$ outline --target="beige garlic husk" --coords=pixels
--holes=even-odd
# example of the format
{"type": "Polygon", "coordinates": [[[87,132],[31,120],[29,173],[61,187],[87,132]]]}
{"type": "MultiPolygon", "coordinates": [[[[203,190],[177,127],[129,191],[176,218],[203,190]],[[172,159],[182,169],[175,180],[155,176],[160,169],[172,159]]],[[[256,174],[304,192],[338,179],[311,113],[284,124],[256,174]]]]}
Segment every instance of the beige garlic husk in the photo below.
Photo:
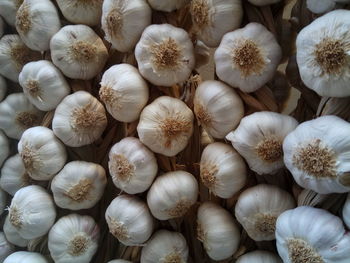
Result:
{"type": "Polygon", "coordinates": [[[10,223],[10,219],[9,216],[7,216],[4,223],[3,228],[4,233],[7,240],[12,244],[19,247],[27,247],[27,244],[28,246],[30,240],[22,238],[19,234],[16,228],[10,223]]]}
{"type": "Polygon", "coordinates": [[[282,0],[247,0],[251,3],[257,6],[263,6],[277,3],[278,2],[282,0]]]}
{"type": "Polygon", "coordinates": [[[117,120],[123,122],[131,122],[138,119],[142,110],[147,103],[149,96],[149,89],[146,81],[142,77],[139,72],[138,69],[131,65],[127,64],[119,64],[111,67],[106,71],[104,73],[100,85],[99,95],[101,100],[106,106],[107,111],[117,120]]]}
{"type": "Polygon", "coordinates": [[[5,28],[5,25],[3,20],[1,16],[0,17],[0,38],[3,36],[5,28]]]}
{"type": "Polygon", "coordinates": [[[87,80],[92,78],[102,71],[108,57],[108,51],[101,38],[89,27],[85,25],[67,25],[59,30],[51,39],[50,44],[51,57],[53,62],[63,73],[66,76],[73,79],[78,79],[87,80]]]}
{"type": "Polygon", "coordinates": [[[207,46],[212,47],[217,47],[219,44],[224,34],[239,28],[242,20],[243,15],[243,11],[242,7],[241,0],[222,1],[220,0],[191,0],[190,11],[192,19],[194,33],[197,35],[197,38],[204,42],[207,46]]]}
{"type": "Polygon", "coordinates": [[[157,177],[148,192],[147,197],[147,204],[153,216],[160,220],[167,220],[184,216],[196,202],[198,197],[198,183],[193,175],[185,171],[173,171],[157,177]]]}
{"type": "Polygon", "coordinates": [[[151,238],[142,249],[140,262],[143,263],[184,263],[188,262],[188,258],[189,250],[186,240],[182,234],[178,232],[173,232],[166,230],[158,230],[151,238]]]}
{"type": "Polygon", "coordinates": [[[102,104],[94,97],[89,93],[85,91],[78,91],[70,95],[66,96],[56,108],[52,123],[52,128],[56,136],[66,145],[72,147],[78,147],[90,144],[100,138],[107,125],[107,119],[105,110],[102,104]]]}
{"type": "Polygon", "coordinates": [[[7,96],[5,100],[0,103],[0,129],[2,129],[8,137],[19,140],[25,130],[40,125],[42,120],[44,116],[44,112],[40,111],[33,105],[30,102],[23,93],[14,93],[7,96]]]}
{"type": "Polygon", "coordinates": [[[205,202],[200,205],[198,210],[197,219],[197,237],[203,244],[205,250],[209,257],[214,260],[222,260],[226,259],[230,257],[235,253],[238,248],[240,240],[240,232],[233,218],[230,213],[223,208],[216,204],[211,202],[205,202]]]}
{"type": "Polygon", "coordinates": [[[175,10],[177,10],[181,8],[191,1],[189,0],[148,0],[149,5],[153,8],[152,9],[165,12],[171,12],[175,10]]]}
{"type": "Polygon", "coordinates": [[[210,48],[203,43],[202,41],[198,40],[197,40],[194,47],[195,57],[196,65],[195,63],[195,68],[197,69],[205,65],[210,61],[210,57],[211,53],[210,48]]]}
{"type": "Polygon", "coordinates": [[[127,246],[140,246],[149,239],[152,234],[154,227],[154,220],[148,208],[146,203],[142,200],[135,196],[129,195],[120,195],[113,200],[108,207],[105,214],[105,218],[109,227],[109,231],[112,235],[118,239],[118,241],[127,246]]]}
{"type": "Polygon", "coordinates": [[[175,27],[169,24],[162,24],[158,25],[154,24],[147,27],[143,32],[140,40],[137,44],[135,50],[135,57],[138,63],[139,70],[142,76],[153,84],[160,86],[171,86],[187,80],[190,76],[195,64],[194,48],[191,40],[187,32],[181,28],[175,27]]]}
{"type": "Polygon", "coordinates": [[[91,216],[74,214],[69,214],[69,215],[61,217],[53,226],[50,231],[48,237],[48,247],[52,258],[54,259],[55,263],[85,263],[90,262],[93,256],[97,252],[100,233],[99,227],[91,216]]]}
{"type": "Polygon", "coordinates": [[[102,29],[105,33],[105,39],[112,44],[114,48],[121,52],[127,52],[133,50],[136,44],[139,40],[144,29],[151,24],[152,12],[146,0],[135,0],[131,1],[113,0],[104,0],[102,10],[102,20],[101,18],[102,29]]]}
{"type": "Polygon", "coordinates": [[[6,97],[7,89],[7,84],[5,78],[0,75],[0,102],[6,97]]]}
{"type": "Polygon", "coordinates": [[[108,164],[111,177],[116,187],[129,194],[135,194],[144,192],[150,187],[157,174],[158,168],[157,161],[154,154],[136,138],[132,137],[128,137],[123,139],[119,142],[113,145],[109,153],[109,160],[108,164]]]}
{"type": "Polygon", "coordinates": [[[166,156],[174,156],[184,149],[187,145],[193,132],[193,121],[194,117],[190,108],[182,101],[178,99],[166,96],[161,96],[145,107],[141,113],[139,122],[137,128],[138,134],[141,141],[144,144],[154,152],[162,154],[166,156]]]}
{"type": "Polygon", "coordinates": [[[267,251],[260,250],[256,250],[245,254],[241,256],[237,259],[236,263],[282,263],[282,260],[275,254],[271,252],[267,251]]]}
{"type": "Polygon", "coordinates": [[[13,244],[10,243],[6,238],[3,232],[0,232],[0,262],[3,262],[5,258],[14,252],[15,252],[15,248],[14,248],[13,244]]]}
{"type": "Polygon", "coordinates": [[[342,214],[343,220],[346,226],[350,229],[350,194],[348,194],[347,197],[346,202],[345,202],[343,207],[342,214]]]}
{"type": "Polygon", "coordinates": [[[9,25],[14,26],[15,26],[16,17],[16,13],[21,4],[22,4],[23,0],[1,0],[0,3],[0,16],[2,16],[9,25]]]}
{"type": "Polygon", "coordinates": [[[0,188],[0,216],[3,213],[7,204],[7,194],[4,190],[0,188]]]}
{"type": "Polygon", "coordinates": [[[234,90],[223,82],[212,80],[208,80],[201,83],[196,90],[194,98],[194,112],[200,125],[212,136],[215,138],[223,138],[238,125],[244,114],[244,106],[242,100],[234,90]]]}
{"type": "Polygon", "coordinates": [[[56,205],[62,208],[73,210],[76,210],[92,208],[101,198],[104,193],[104,190],[107,183],[106,173],[102,166],[94,163],[82,161],[72,161],[65,165],[63,169],[54,177],[51,183],[51,189],[56,205]]]}
{"type": "Polygon", "coordinates": [[[4,162],[8,157],[10,154],[10,143],[8,139],[4,133],[0,130],[0,168],[4,162]]]}
{"type": "Polygon", "coordinates": [[[276,186],[264,184],[259,184],[259,185],[246,189],[239,197],[235,207],[235,215],[238,221],[243,227],[251,238],[256,241],[267,241],[275,239],[276,220],[280,214],[287,210],[292,209],[296,206],[294,198],[287,192],[281,189],[276,186]]]}
{"type": "Polygon", "coordinates": [[[22,251],[18,251],[14,253],[13,253],[6,258],[3,263],[49,263],[49,260],[45,258],[42,254],[35,252],[22,251]]]}

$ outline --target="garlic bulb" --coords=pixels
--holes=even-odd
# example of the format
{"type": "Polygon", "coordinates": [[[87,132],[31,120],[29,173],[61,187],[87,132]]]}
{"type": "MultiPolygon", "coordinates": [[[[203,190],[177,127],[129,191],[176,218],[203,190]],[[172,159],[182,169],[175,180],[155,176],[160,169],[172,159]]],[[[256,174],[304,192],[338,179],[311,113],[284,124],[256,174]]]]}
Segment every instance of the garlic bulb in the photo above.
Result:
{"type": "Polygon", "coordinates": [[[7,195],[5,191],[3,191],[0,187],[0,216],[3,213],[5,208],[7,204],[7,195]]]}
{"type": "Polygon", "coordinates": [[[302,206],[285,212],[279,216],[276,226],[276,236],[278,252],[284,263],[305,262],[309,262],[346,263],[350,261],[350,236],[346,231],[341,220],[337,217],[324,210],[311,207],[302,206]]]}
{"type": "Polygon", "coordinates": [[[2,129],[8,137],[19,140],[26,129],[40,125],[44,115],[45,114],[32,105],[23,93],[14,93],[7,96],[5,100],[0,103],[0,129],[2,129]]]}
{"type": "Polygon", "coordinates": [[[131,122],[138,119],[142,110],[147,103],[149,96],[149,90],[146,82],[135,67],[128,64],[119,64],[113,66],[106,71],[104,73],[100,84],[101,86],[99,93],[101,100],[106,106],[108,112],[117,120],[123,122],[131,122]]]}
{"type": "Polygon", "coordinates": [[[133,262],[121,259],[116,259],[118,260],[113,260],[106,263],[131,263],[133,262]]]}
{"type": "Polygon", "coordinates": [[[64,167],[53,179],[51,183],[51,188],[56,205],[60,207],[72,210],[76,210],[92,208],[101,198],[104,192],[105,187],[107,183],[107,180],[104,168],[98,164],[81,161],[72,161],[64,166],[64,167]]]}
{"type": "Polygon", "coordinates": [[[153,84],[160,86],[171,86],[177,83],[182,82],[188,79],[195,65],[194,47],[188,34],[185,30],[173,26],[169,24],[163,24],[159,25],[149,25],[143,32],[140,40],[137,44],[135,50],[135,55],[141,75],[153,84]]]}
{"type": "Polygon", "coordinates": [[[247,0],[251,3],[258,6],[263,6],[273,4],[278,2],[282,0],[247,0]]]}
{"type": "Polygon", "coordinates": [[[102,40],[90,27],[83,25],[69,25],[60,29],[52,38],[50,43],[51,57],[54,64],[62,71],[64,75],[70,78],[87,80],[92,78],[102,71],[108,57],[108,52],[102,40]]]}
{"type": "Polygon", "coordinates": [[[243,10],[241,0],[232,0],[228,1],[216,0],[192,0],[191,2],[190,11],[192,19],[193,26],[194,31],[199,39],[203,42],[210,47],[217,47],[219,44],[224,34],[239,28],[242,20],[243,14],[243,10]]]}
{"type": "Polygon", "coordinates": [[[14,247],[11,243],[7,241],[3,232],[0,232],[0,262],[3,262],[5,258],[14,252],[14,247]]]}
{"type": "Polygon", "coordinates": [[[198,194],[198,183],[194,176],[185,171],[172,171],[156,178],[155,182],[152,185],[147,195],[147,203],[152,214],[156,218],[160,220],[168,220],[170,219],[184,216],[197,200],[198,194]]]}
{"type": "Polygon", "coordinates": [[[208,133],[215,138],[223,138],[238,125],[244,114],[244,107],[241,99],[233,89],[220,81],[210,80],[201,83],[196,90],[194,100],[194,112],[199,122],[208,133]]]}
{"type": "Polygon", "coordinates": [[[1,0],[0,3],[0,16],[2,16],[9,25],[14,26],[15,24],[16,13],[21,4],[22,4],[23,0],[1,0]]]}
{"type": "Polygon", "coordinates": [[[0,102],[5,98],[7,90],[7,85],[5,80],[4,77],[3,78],[0,74],[0,102]]]}
{"type": "Polygon", "coordinates": [[[273,78],[282,55],[282,51],[273,34],[266,29],[263,25],[256,23],[250,23],[243,28],[239,29],[232,32],[225,34],[221,42],[214,55],[217,75],[223,81],[234,87],[240,88],[243,92],[253,92],[261,87],[273,78]]]}
{"type": "Polygon", "coordinates": [[[238,221],[243,227],[251,238],[256,241],[260,241],[275,240],[275,235],[276,221],[279,215],[285,211],[294,208],[296,205],[292,196],[287,192],[273,185],[260,184],[253,187],[246,189],[239,197],[235,207],[235,215],[238,221]]]}
{"type": "Polygon", "coordinates": [[[343,207],[342,214],[345,225],[349,228],[350,228],[350,194],[348,194],[346,201],[343,207]]]}
{"type": "Polygon", "coordinates": [[[102,21],[101,19],[102,28],[105,33],[106,40],[111,43],[114,48],[121,52],[131,51],[139,40],[144,29],[151,24],[152,12],[146,0],[135,0],[131,1],[117,0],[104,0],[102,10],[102,21]]]}
{"type": "Polygon", "coordinates": [[[250,252],[245,254],[241,256],[237,259],[236,263],[282,263],[281,259],[276,255],[268,251],[256,250],[257,251],[250,252]]]}
{"type": "Polygon", "coordinates": [[[139,139],[132,137],[128,137],[123,139],[112,147],[109,153],[109,163],[108,161],[109,171],[114,184],[120,189],[130,194],[134,194],[146,191],[151,185],[157,173],[158,169],[157,161],[153,153],[139,141],[139,139]]]}
{"type": "Polygon", "coordinates": [[[333,0],[307,0],[306,3],[308,9],[312,12],[318,14],[320,14],[328,12],[335,8],[336,4],[337,3],[333,0]]]}
{"type": "Polygon", "coordinates": [[[49,180],[53,178],[63,167],[67,159],[67,154],[64,146],[49,128],[38,126],[29,129],[24,132],[18,144],[18,151],[22,159],[25,168],[31,178],[42,181],[49,180]]]}
{"type": "Polygon", "coordinates": [[[153,219],[147,206],[142,200],[135,196],[127,195],[120,195],[113,200],[106,210],[105,217],[108,224],[109,230],[121,243],[127,246],[138,246],[142,244],[148,240],[151,235],[153,231],[154,225],[153,219]]]}
{"type": "Polygon", "coordinates": [[[177,232],[173,232],[165,230],[158,230],[151,238],[142,249],[140,263],[169,263],[176,262],[183,263],[188,262],[188,257],[189,251],[186,240],[182,234],[177,232]]]}
{"type": "Polygon", "coordinates": [[[19,251],[10,255],[5,259],[3,263],[49,263],[49,262],[44,256],[40,254],[35,252],[19,251]]]}
{"type": "Polygon", "coordinates": [[[7,216],[4,223],[3,228],[4,233],[6,238],[10,243],[19,247],[27,247],[28,244],[30,240],[25,239],[21,237],[17,231],[17,230],[10,222],[9,216],[7,216]]]}
{"type": "Polygon", "coordinates": [[[0,129],[0,168],[4,162],[8,157],[10,153],[10,144],[8,139],[2,131],[0,129]]]}
{"type": "Polygon", "coordinates": [[[205,249],[210,258],[214,260],[223,260],[229,258],[237,251],[240,240],[240,233],[238,228],[234,221],[234,219],[228,211],[214,203],[210,202],[205,202],[200,205],[198,210],[197,221],[197,238],[202,242],[205,249]]]}
{"type": "Polygon", "coordinates": [[[57,106],[52,123],[52,127],[55,134],[65,145],[72,147],[78,147],[90,144],[97,140],[101,136],[107,125],[107,119],[104,107],[97,99],[85,91],[78,91],[64,98],[61,103],[57,106]]]}
{"type": "Polygon", "coordinates": [[[139,122],[137,128],[138,134],[141,141],[144,144],[154,152],[162,154],[166,156],[174,156],[184,149],[186,147],[193,132],[193,114],[189,107],[185,103],[178,99],[166,96],[161,96],[145,107],[141,113],[139,122]]]}
{"type": "Polygon", "coordinates": [[[169,12],[179,9],[186,5],[190,0],[148,0],[149,5],[153,8],[152,9],[160,11],[169,12]]]}
{"type": "Polygon", "coordinates": [[[23,89],[24,93],[32,104],[42,111],[49,111],[55,109],[62,99],[70,93],[70,88],[67,82],[61,72],[50,62],[45,60],[35,62],[31,62],[25,65],[22,70],[19,76],[19,82],[23,89]]]}
{"type": "Polygon", "coordinates": [[[85,263],[90,261],[97,250],[100,233],[99,227],[98,226],[92,217],[84,215],[70,214],[69,215],[62,217],[54,224],[49,233],[48,238],[48,245],[52,259],[54,259],[55,263],[85,263]]]}

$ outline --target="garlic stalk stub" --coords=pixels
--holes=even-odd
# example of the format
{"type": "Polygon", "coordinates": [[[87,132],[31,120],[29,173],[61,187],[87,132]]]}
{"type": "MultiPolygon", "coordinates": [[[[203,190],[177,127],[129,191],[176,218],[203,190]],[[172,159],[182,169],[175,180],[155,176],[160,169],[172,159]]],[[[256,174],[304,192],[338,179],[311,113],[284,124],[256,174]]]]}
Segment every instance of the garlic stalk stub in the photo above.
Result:
{"type": "Polygon", "coordinates": [[[343,207],[342,214],[345,225],[350,229],[350,194],[348,194],[346,201],[343,207]]]}
{"type": "Polygon", "coordinates": [[[10,255],[5,259],[3,263],[49,263],[49,261],[42,255],[38,253],[34,252],[20,251],[18,251],[10,255]]]}
{"type": "Polygon", "coordinates": [[[0,232],[0,262],[3,262],[5,258],[14,252],[14,247],[6,238],[3,232],[0,232]]]}
{"type": "Polygon", "coordinates": [[[12,244],[19,247],[27,247],[28,244],[30,240],[25,239],[21,237],[17,231],[17,229],[10,223],[9,216],[7,216],[4,223],[3,228],[4,233],[7,240],[12,244]]]}
{"type": "Polygon", "coordinates": [[[148,0],[149,5],[153,8],[152,9],[160,11],[169,12],[180,9],[181,8],[187,4],[190,0],[148,0]]]}
{"type": "Polygon", "coordinates": [[[2,131],[0,129],[0,168],[4,162],[8,157],[10,153],[10,144],[8,139],[2,131]]]}
{"type": "Polygon", "coordinates": [[[282,263],[281,259],[276,255],[275,254],[268,251],[256,250],[257,251],[250,252],[245,254],[241,256],[237,259],[236,263],[282,263]]]}
{"type": "Polygon", "coordinates": [[[5,98],[7,90],[7,86],[5,78],[0,75],[0,102],[5,98]]]}

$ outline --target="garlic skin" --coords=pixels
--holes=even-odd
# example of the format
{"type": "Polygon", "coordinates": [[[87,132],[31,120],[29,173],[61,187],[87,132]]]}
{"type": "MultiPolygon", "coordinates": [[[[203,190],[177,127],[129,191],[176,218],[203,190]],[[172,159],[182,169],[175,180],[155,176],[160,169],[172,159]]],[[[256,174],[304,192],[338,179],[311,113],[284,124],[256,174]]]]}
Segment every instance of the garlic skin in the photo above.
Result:
{"type": "Polygon", "coordinates": [[[153,153],[141,143],[139,139],[132,137],[128,137],[123,139],[119,142],[113,145],[109,153],[109,160],[108,164],[109,168],[109,172],[116,187],[129,194],[135,194],[144,192],[150,187],[157,174],[158,168],[157,161],[153,153]]]}
{"type": "Polygon", "coordinates": [[[350,194],[348,194],[347,197],[345,204],[344,204],[342,212],[343,220],[345,224],[349,229],[350,227],[350,194]]]}
{"type": "Polygon", "coordinates": [[[143,32],[140,40],[137,44],[135,50],[135,57],[138,63],[139,70],[142,76],[153,84],[159,86],[171,86],[181,82],[183,82],[189,78],[195,65],[195,61],[194,48],[188,33],[183,29],[167,24],[155,25],[155,24],[147,27],[143,32]]]}
{"type": "Polygon", "coordinates": [[[105,39],[112,44],[114,48],[121,52],[126,52],[131,51],[139,40],[144,29],[151,24],[152,12],[146,0],[135,0],[131,1],[115,0],[104,0],[102,10],[102,20],[101,18],[102,29],[105,33],[105,39]],[[134,20],[137,16],[137,22],[134,20]]]}
{"type": "Polygon", "coordinates": [[[149,5],[155,10],[167,12],[171,12],[179,9],[186,5],[191,0],[148,0],[149,5]]]}
{"type": "Polygon", "coordinates": [[[183,150],[184,150],[188,143],[193,132],[193,122],[194,116],[190,108],[182,101],[178,99],[166,96],[161,96],[156,99],[150,104],[145,107],[141,113],[137,129],[140,141],[153,151],[153,152],[162,154],[166,156],[174,156],[183,150]]]}
{"type": "Polygon", "coordinates": [[[307,0],[306,3],[308,9],[312,12],[318,14],[322,14],[330,11],[335,8],[336,4],[337,3],[333,0],[307,0]]]}
{"type": "Polygon", "coordinates": [[[5,258],[11,254],[16,250],[13,249],[15,249],[13,245],[9,242],[7,240],[3,232],[0,232],[0,262],[3,262],[5,258]]]}
{"type": "Polygon", "coordinates": [[[27,247],[28,244],[30,240],[25,239],[21,237],[17,231],[17,229],[11,224],[9,220],[9,216],[7,216],[4,223],[3,228],[4,233],[7,240],[12,244],[16,246],[23,247],[27,247]]]}
{"type": "Polygon", "coordinates": [[[247,0],[254,5],[259,6],[263,6],[267,5],[274,4],[281,1],[282,0],[247,0]]]}
{"type": "Polygon", "coordinates": [[[22,88],[24,93],[32,104],[39,109],[43,111],[49,111],[55,109],[65,96],[66,97],[70,92],[70,88],[62,73],[50,62],[45,60],[41,60],[36,62],[31,62],[25,65],[22,70],[19,76],[19,82],[22,88]]]}
{"type": "Polygon", "coordinates": [[[48,247],[52,258],[54,259],[55,263],[85,263],[90,261],[97,250],[100,235],[100,231],[98,226],[92,217],[84,215],[70,214],[69,215],[62,217],[54,224],[49,233],[48,238],[48,247]]]}
{"type": "Polygon", "coordinates": [[[263,25],[256,23],[250,23],[243,28],[225,34],[219,46],[215,52],[214,56],[216,68],[216,72],[220,80],[224,81],[231,86],[239,88],[244,92],[253,92],[260,88],[270,80],[272,79],[275,73],[282,56],[282,51],[273,34],[266,29],[263,25]]]}
{"type": "Polygon", "coordinates": [[[49,263],[49,261],[42,255],[38,253],[34,252],[20,251],[16,251],[18,252],[13,253],[6,258],[3,263],[49,263]]]}
{"type": "Polygon", "coordinates": [[[7,85],[5,79],[5,78],[0,75],[0,102],[5,98],[7,90],[7,85]]]}
{"type": "Polygon", "coordinates": [[[316,262],[339,263],[345,263],[350,261],[350,237],[344,228],[342,221],[337,217],[325,210],[304,206],[302,206],[285,212],[279,216],[276,225],[276,236],[278,252],[284,263],[303,262],[316,262]]]}
{"type": "Polygon", "coordinates": [[[136,68],[128,64],[119,64],[113,66],[104,72],[100,85],[99,95],[102,101],[106,106],[107,111],[117,120],[123,122],[132,122],[138,119],[142,110],[148,101],[149,95],[149,89],[146,81],[142,77],[136,68]]]}
{"type": "Polygon", "coordinates": [[[54,116],[52,123],[52,129],[56,136],[66,145],[72,147],[78,147],[90,144],[100,138],[107,125],[107,119],[105,110],[102,104],[94,97],[89,93],[85,91],[78,91],[65,97],[57,107],[54,116]]]}
{"type": "Polygon", "coordinates": [[[130,195],[120,195],[114,199],[108,207],[106,211],[105,216],[109,229],[110,233],[120,241],[123,244],[127,246],[139,246],[148,240],[152,234],[154,227],[154,222],[150,212],[145,202],[137,197],[130,195]]]}
{"type": "Polygon", "coordinates": [[[73,79],[77,79],[88,80],[94,77],[101,72],[108,58],[108,52],[102,40],[90,27],[83,25],[68,25],[60,29],[52,38],[50,42],[51,57],[53,62],[62,72],[66,76],[73,79]]]}
{"type": "Polygon", "coordinates": [[[142,249],[140,263],[154,263],[158,262],[167,263],[175,262],[184,263],[188,262],[188,257],[189,251],[186,240],[182,234],[178,232],[174,232],[166,230],[158,230],[151,238],[142,249]]]}
{"type": "Polygon", "coordinates": [[[222,82],[213,80],[209,80],[201,83],[196,90],[194,98],[194,111],[198,121],[201,125],[209,134],[215,138],[223,138],[238,125],[244,114],[244,106],[242,100],[232,88],[222,82]]]}
{"type": "Polygon", "coordinates": [[[250,252],[245,254],[241,256],[237,259],[236,263],[282,263],[282,260],[276,255],[275,254],[268,251],[256,250],[257,251],[250,252]]]}
{"type": "Polygon", "coordinates": [[[23,1],[24,0],[1,0],[0,3],[0,16],[2,16],[9,25],[14,26],[15,26],[15,21],[17,9],[19,8],[23,1]]]}
{"type": "Polygon", "coordinates": [[[7,196],[6,192],[1,189],[0,190],[0,216],[3,213],[7,204],[7,196]]]}
{"type": "Polygon", "coordinates": [[[0,168],[4,162],[8,157],[10,153],[10,144],[8,139],[2,131],[0,129],[0,168]]]}
{"type": "Polygon", "coordinates": [[[261,111],[263,112],[257,112],[244,117],[237,128],[226,136],[227,140],[231,141],[233,146],[247,162],[249,166],[252,170],[260,175],[265,174],[272,174],[276,172],[284,166],[282,144],[285,137],[297,127],[298,123],[293,117],[273,112],[261,111]]]}
{"type": "Polygon", "coordinates": [[[204,248],[211,259],[216,260],[222,260],[226,259],[230,257],[235,253],[238,248],[240,240],[240,232],[233,218],[230,213],[223,208],[216,204],[211,202],[205,202],[200,205],[198,210],[197,219],[197,237],[203,244],[204,248]]]}
{"type": "Polygon", "coordinates": [[[239,197],[235,207],[235,215],[238,221],[243,227],[251,238],[256,241],[269,241],[275,239],[275,235],[276,221],[279,215],[285,211],[294,208],[296,205],[294,198],[287,192],[273,185],[260,184],[253,187],[246,189],[239,197]]]}
{"type": "Polygon", "coordinates": [[[51,188],[56,205],[60,207],[72,210],[76,210],[92,208],[101,198],[104,192],[105,187],[107,183],[106,173],[103,167],[97,164],[83,161],[72,161],[64,166],[64,167],[53,179],[51,183],[51,188]]]}

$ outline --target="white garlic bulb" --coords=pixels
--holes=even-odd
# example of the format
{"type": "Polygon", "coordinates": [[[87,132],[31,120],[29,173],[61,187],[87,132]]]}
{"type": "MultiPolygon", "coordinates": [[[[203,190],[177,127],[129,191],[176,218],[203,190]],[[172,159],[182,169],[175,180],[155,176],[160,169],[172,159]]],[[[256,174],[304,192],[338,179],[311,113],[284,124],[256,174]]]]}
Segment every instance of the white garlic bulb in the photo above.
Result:
{"type": "Polygon", "coordinates": [[[121,259],[116,259],[118,260],[113,260],[106,263],[131,263],[133,262],[121,259]]]}
{"type": "Polygon", "coordinates": [[[198,210],[197,221],[197,238],[202,242],[205,249],[210,258],[214,260],[223,260],[228,258],[234,254],[238,248],[240,240],[240,233],[238,228],[233,218],[228,211],[216,204],[211,202],[205,202],[200,205],[198,210]]]}
{"type": "Polygon", "coordinates": [[[5,78],[0,75],[0,102],[5,98],[7,90],[7,85],[5,79],[5,78]]]}
{"type": "Polygon", "coordinates": [[[153,8],[152,9],[160,11],[169,12],[179,9],[186,5],[191,0],[148,0],[149,5],[153,8]]]}
{"type": "Polygon", "coordinates": [[[23,0],[1,0],[0,3],[0,16],[2,16],[9,25],[14,26],[15,26],[15,23],[16,13],[21,4],[22,4],[23,0]]]}
{"type": "Polygon", "coordinates": [[[320,14],[328,12],[335,8],[336,4],[337,3],[333,0],[307,0],[306,3],[308,9],[312,12],[318,14],[320,14]]]}
{"type": "Polygon", "coordinates": [[[151,238],[142,249],[140,263],[169,263],[176,262],[183,263],[188,262],[188,257],[189,251],[186,240],[182,234],[177,232],[173,232],[165,230],[158,230],[151,238]]]}
{"type": "Polygon", "coordinates": [[[25,239],[20,236],[16,228],[10,223],[9,216],[7,216],[4,223],[3,228],[4,233],[6,238],[10,243],[15,245],[19,247],[27,247],[28,244],[30,240],[25,239]]]}
{"type": "Polygon", "coordinates": [[[120,195],[113,200],[106,210],[105,217],[108,224],[109,230],[121,243],[127,246],[138,246],[142,244],[148,240],[153,232],[154,224],[153,218],[145,202],[135,196],[127,195],[120,195]]]}
{"type": "Polygon", "coordinates": [[[278,252],[284,263],[305,262],[310,262],[345,263],[350,262],[350,236],[346,231],[341,220],[337,217],[325,210],[304,206],[302,206],[285,212],[279,216],[276,225],[276,236],[278,252]]]}
{"type": "Polygon", "coordinates": [[[235,207],[235,215],[238,221],[243,227],[251,238],[256,241],[260,241],[275,240],[275,235],[276,221],[279,215],[285,211],[294,208],[296,204],[292,196],[287,192],[273,185],[260,184],[253,187],[246,189],[239,197],[235,207]]]}
{"type": "Polygon", "coordinates": [[[92,208],[101,198],[104,192],[105,187],[107,183],[107,180],[104,168],[98,164],[81,161],[72,161],[64,166],[64,167],[53,179],[51,183],[51,188],[56,205],[60,207],[72,210],[76,210],[92,208]]]}
{"type": "Polygon", "coordinates": [[[154,25],[156,24],[147,27],[143,32],[140,40],[137,44],[135,50],[135,55],[141,75],[153,84],[160,86],[171,86],[177,83],[182,82],[188,79],[195,65],[194,47],[188,34],[185,30],[173,26],[169,24],[154,25]]]}
{"type": "Polygon", "coordinates": [[[243,10],[241,0],[232,0],[228,1],[216,0],[192,0],[191,2],[190,11],[194,28],[193,29],[199,39],[203,42],[210,47],[217,47],[219,44],[224,34],[239,28],[242,20],[243,14],[243,10]]]}
{"type": "Polygon", "coordinates": [[[156,218],[160,220],[168,220],[170,219],[184,216],[195,203],[197,201],[198,193],[198,183],[194,176],[185,171],[172,171],[174,172],[169,172],[161,176],[157,177],[147,194],[147,203],[152,214],[156,218]]]}
{"type": "Polygon", "coordinates": [[[284,167],[282,146],[284,138],[297,127],[298,123],[293,117],[273,112],[257,112],[244,117],[237,128],[226,136],[226,139],[230,140],[233,146],[245,159],[252,170],[259,174],[269,174],[277,172],[280,168],[284,167]]]}
{"type": "Polygon", "coordinates": [[[250,252],[245,254],[241,256],[237,259],[236,263],[282,263],[281,259],[276,255],[275,254],[268,251],[256,250],[257,251],[250,252]]]}
{"type": "Polygon", "coordinates": [[[52,128],[56,136],[66,145],[72,147],[78,147],[90,144],[100,138],[107,125],[107,119],[105,110],[102,104],[94,97],[89,93],[85,91],[78,91],[65,97],[59,105],[57,106],[52,123],[52,128]]]}
{"type": "Polygon", "coordinates": [[[135,0],[131,1],[117,0],[104,0],[102,10],[102,18],[101,20],[102,28],[105,33],[105,39],[112,44],[114,48],[121,52],[131,51],[139,40],[144,29],[151,24],[152,12],[146,0],[135,0]],[[136,16],[138,20],[135,20],[136,16]]]}
{"type": "Polygon", "coordinates": [[[157,173],[158,169],[157,161],[153,153],[141,143],[139,139],[132,137],[128,137],[123,139],[119,142],[113,145],[109,153],[109,163],[108,161],[109,171],[114,184],[120,189],[130,194],[140,193],[146,191],[151,185],[157,173]]]}
{"type": "Polygon", "coordinates": [[[219,46],[215,52],[215,57],[216,72],[219,78],[223,81],[234,87],[240,88],[243,92],[252,92],[257,90],[273,78],[282,55],[282,51],[273,34],[266,29],[263,25],[256,23],[250,23],[243,28],[239,29],[232,32],[225,34],[219,46]]]}
{"type": "Polygon", "coordinates": [[[344,204],[342,212],[343,220],[345,224],[349,229],[350,227],[350,194],[348,194],[347,197],[345,204],[344,204]]]}
{"type": "Polygon", "coordinates": [[[55,109],[62,99],[70,93],[70,88],[67,82],[61,72],[50,62],[45,60],[35,62],[31,62],[25,65],[22,70],[19,76],[19,82],[23,89],[24,93],[32,104],[42,111],[49,111],[55,109]]]}
{"type": "Polygon", "coordinates": [[[162,154],[166,156],[174,156],[184,149],[186,147],[193,132],[193,121],[194,117],[190,108],[182,101],[178,99],[166,96],[161,96],[145,107],[141,113],[139,122],[137,128],[138,134],[141,141],[144,144],[154,152],[162,154]]]}
{"type": "Polygon", "coordinates": [[[7,204],[7,195],[5,191],[3,191],[0,187],[0,216],[3,213],[5,208],[7,204]]]}
{"type": "Polygon", "coordinates": [[[201,83],[196,90],[194,98],[194,112],[199,122],[208,133],[215,138],[223,138],[238,125],[244,114],[244,108],[242,100],[232,88],[222,82],[213,80],[209,80],[201,83]]]}
{"type": "Polygon", "coordinates": [[[98,226],[92,217],[84,215],[71,214],[61,218],[54,224],[49,233],[48,238],[48,246],[52,258],[54,259],[55,263],[85,263],[90,262],[93,256],[97,252],[100,231],[98,226]]]}
{"type": "Polygon", "coordinates": [[[0,232],[0,262],[3,262],[5,258],[14,252],[14,247],[6,238],[3,232],[0,232]]]}
{"type": "Polygon", "coordinates": [[[69,25],[60,29],[52,38],[50,43],[51,57],[54,64],[62,71],[64,75],[70,78],[87,80],[92,78],[102,71],[108,57],[108,52],[102,40],[90,27],[83,25],[69,25]]]}
{"type": "Polygon", "coordinates": [[[278,2],[282,0],[247,0],[251,3],[258,6],[263,6],[273,4],[278,2]]]}
{"type": "Polygon", "coordinates": [[[10,255],[5,259],[3,263],[49,263],[49,262],[44,256],[40,254],[35,252],[19,251],[10,255]]]}
{"type": "Polygon", "coordinates": [[[5,100],[0,103],[0,129],[2,129],[8,137],[19,140],[26,129],[40,125],[43,117],[44,113],[40,111],[33,105],[30,102],[23,93],[14,93],[7,96],[5,100]]]}
{"type": "Polygon", "coordinates": [[[8,157],[10,153],[10,144],[8,139],[2,131],[0,129],[0,168],[4,162],[8,157]]]}
{"type": "Polygon", "coordinates": [[[149,91],[147,83],[141,76],[136,67],[126,64],[120,64],[113,66],[106,71],[104,73],[100,84],[101,86],[99,93],[101,100],[106,106],[108,112],[117,120],[123,122],[131,122],[138,119],[142,110],[147,103],[149,96],[149,91]]]}

